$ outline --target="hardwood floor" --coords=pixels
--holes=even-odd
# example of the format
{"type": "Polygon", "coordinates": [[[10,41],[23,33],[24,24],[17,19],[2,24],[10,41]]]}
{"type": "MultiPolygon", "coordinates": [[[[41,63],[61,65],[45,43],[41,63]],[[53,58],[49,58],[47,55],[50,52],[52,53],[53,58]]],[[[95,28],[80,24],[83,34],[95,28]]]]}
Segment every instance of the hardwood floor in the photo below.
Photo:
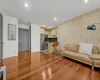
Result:
{"type": "Polygon", "coordinates": [[[18,57],[14,57],[10,58],[4,60],[1,65],[3,65],[7,66],[7,80],[100,80],[100,71],[97,70],[93,71],[92,72],[91,67],[88,67],[80,63],[78,63],[74,61],[67,59],[59,57],[55,56],[57,55],[51,54],[46,54],[38,52],[34,53],[26,52],[22,52],[20,53],[19,53],[18,57]]]}

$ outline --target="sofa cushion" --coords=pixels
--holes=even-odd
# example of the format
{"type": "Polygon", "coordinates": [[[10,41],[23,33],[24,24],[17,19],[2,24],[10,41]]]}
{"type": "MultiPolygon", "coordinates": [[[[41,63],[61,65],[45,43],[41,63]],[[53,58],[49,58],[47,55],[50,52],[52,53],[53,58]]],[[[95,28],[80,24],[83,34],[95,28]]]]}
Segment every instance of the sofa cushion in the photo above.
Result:
{"type": "MultiPolygon", "coordinates": [[[[77,60],[78,61],[91,65],[92,65],[92,62],[89,56],[83,54],[77,53],[76,55],[74,54],[72,58],[77,60]]],[[[100,67],[100,60],[94,60],[94,64],[96,67],[100,67]]]]}
{"type": "Polygon", "coordinates": [[[74,52],[70,51],[66,51],[68,50],[64,51],[63,50],[63,55],[70,58],[74,59],[78,61],[81,61],[82,62],[91,64],[92,63],[90,58],[86,55],[74,52]]]}
{"type": "Polygon", "coordinates": [[[77,52],[78,50],[78,46],[73,44],[66,44],[65,48],[70,51],[77,52]]]}
{"type": "Polygon", "coordinates": [[[91,65],[92,61],[91,60],[87,55],[78,53],[79,54],[74,55],[74,58],[85,63],[90,63],[91,65]]]}
{"type": "Polygon", "coordinates": [[[100,67],[100,60],[94,60],[94,65],[98,67],[100,67]]]}
{"type": "Polygon", "coordinates": [[[77,54],[77,52],[75,52],[67,50],[62,51],[65,53],[71,54],[74,55],[72,54],[77,54]]]}
{"type": "Polygon", "coordinates": [[[65,52],[64,50],[62,54],[66,56],[73,57],[74,53],[76,56],[77,52],[70,51],[66,50],[65,52]]]}

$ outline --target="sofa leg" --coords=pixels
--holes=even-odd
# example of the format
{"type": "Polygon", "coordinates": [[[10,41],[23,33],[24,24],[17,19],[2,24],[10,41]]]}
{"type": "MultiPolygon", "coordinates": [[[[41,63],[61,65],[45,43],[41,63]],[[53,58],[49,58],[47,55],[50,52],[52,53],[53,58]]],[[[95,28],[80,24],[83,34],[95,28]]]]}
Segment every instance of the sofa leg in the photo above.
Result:
{"type": "Polygon", "coordinates": [[[92,58],[92,71],[94,71],[94,60],[92,58]]]}

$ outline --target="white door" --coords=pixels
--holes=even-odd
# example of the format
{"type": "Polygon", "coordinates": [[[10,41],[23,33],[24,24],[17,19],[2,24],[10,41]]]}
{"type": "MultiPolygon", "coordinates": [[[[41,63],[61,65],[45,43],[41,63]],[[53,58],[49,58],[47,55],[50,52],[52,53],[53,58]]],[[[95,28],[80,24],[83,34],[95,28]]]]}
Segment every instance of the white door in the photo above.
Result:
{"type": "Polygon", "coordinates": [[[3,17],[0,13],[0,60],[4,59],[3,58],[3,17]]]}

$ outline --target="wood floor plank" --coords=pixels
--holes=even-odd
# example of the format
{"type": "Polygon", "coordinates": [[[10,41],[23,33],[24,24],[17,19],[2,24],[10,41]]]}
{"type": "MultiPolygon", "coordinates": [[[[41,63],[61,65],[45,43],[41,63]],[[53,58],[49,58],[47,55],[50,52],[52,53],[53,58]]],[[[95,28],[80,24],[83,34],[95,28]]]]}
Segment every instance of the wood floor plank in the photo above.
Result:
{"type": "Polygon", "coordinates": [[[46,78],[51,78],[52,74],[56,72],[61,68],[62,68],[62,66],[66,65],[66,61],[62,60],[61,61],[60,60],[61,64],[58,62],[55,63],[55,64],[48,66],[43,69],[42,69],[34,74],[33,74],[27,78],[31,77],[31,79],[39,80],[39,78],[44,79],[44,77],[41,75],[43,75],[47,76],[45,78],[48,79],[46,78]],[[35,76],[38,75],[38,77],[35,76]],[[47,75],[45,75],[45,74],[46,74],[47,75]]]}
{"type": "Polygon", "coordinates": [[[7,80],[100,80],[100,71],[97,70],[93,71],[92,71],[90,67],[86,66],[71,60],[63,58],[60,56],[58,56],[54,54],[45,54],[40,52],[32,53],[25,51],[27,52],[20,52],[18,56],[19,57],[14,57],[8,58],[4,60],[0,64],[2,67],[3,65],[7,66],[7,80]]]}

